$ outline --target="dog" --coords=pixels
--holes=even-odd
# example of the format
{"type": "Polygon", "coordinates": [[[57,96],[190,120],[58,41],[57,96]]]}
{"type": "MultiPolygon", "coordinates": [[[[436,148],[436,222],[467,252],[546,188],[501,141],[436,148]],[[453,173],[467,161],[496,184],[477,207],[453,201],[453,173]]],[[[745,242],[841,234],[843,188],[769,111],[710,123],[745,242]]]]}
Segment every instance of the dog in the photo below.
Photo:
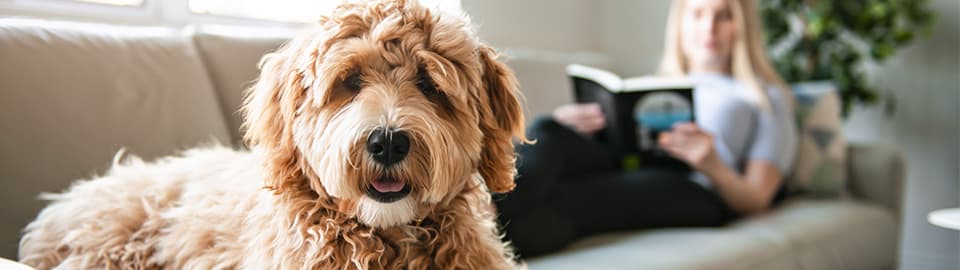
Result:
{"type": "Polygon", "coordinates": [[[136,158],[117,159],[105,175],[76,183],[63,193],[44,196],[52,201],[26,229],[20,243],[20,262],[42,269],[507,269],[518,266],[512,250],[498,231],[490,194],[510,191],[514,186],[516,156],[512,144],[526,142],[521,94],[512,71],[498,59],[497,51],[479,41],[465,16],[435,13],[414,1],[385,0],[344,3],[320,20],[316,30],[295,38],[261,59],[259,79],[249,88],[243,103],[244,138],[249,150],[235,150],[222,147],[199,148],[148,163],[136,158]]]}

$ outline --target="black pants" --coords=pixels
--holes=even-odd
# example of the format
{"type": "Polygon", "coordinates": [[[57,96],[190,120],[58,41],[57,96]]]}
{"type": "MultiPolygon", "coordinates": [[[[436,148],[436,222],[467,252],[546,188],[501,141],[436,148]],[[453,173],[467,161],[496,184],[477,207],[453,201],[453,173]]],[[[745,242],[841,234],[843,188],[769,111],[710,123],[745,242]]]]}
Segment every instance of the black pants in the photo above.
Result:
{"type": "Polygon", "coordinates": [[[645,167],[630,171],[619,170],[617,158],[605,146],[584,137],[548,118],[540,118],[530,128],[527,135],[537,140],[537,144],[517,146],[519,154],[517,186],[511,193],[497,194],[494,198],[500,214],[499,221],[507,236],[522,257],[530,257],[561,249],[579,237],[598,233],[660,227],[687,226],[719,226],[733,218],[732,213],[718,195],[689,180],[689,172],[645,167]]]}

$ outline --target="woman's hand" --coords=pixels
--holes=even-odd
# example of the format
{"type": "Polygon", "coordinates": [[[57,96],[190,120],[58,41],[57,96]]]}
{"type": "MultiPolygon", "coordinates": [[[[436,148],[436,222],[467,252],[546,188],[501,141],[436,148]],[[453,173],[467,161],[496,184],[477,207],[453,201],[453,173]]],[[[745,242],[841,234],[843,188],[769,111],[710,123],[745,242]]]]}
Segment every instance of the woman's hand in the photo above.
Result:
{"type": "Polygon", "coordinates": [[[684,161],[689,165],[697,170],[705,173],[720,161],[715,150],[713,136],[698,127],[694,123],[676,123],[671,131],[660,133],[658,140],[658,145],[672,156],[684,161]]]}
{"type": "Polygon", "coordinates": [[[740,174],[723,163],[716,152],[713,136],[691,123],[683,123],[674,125],[673,129],[668,132],[661,133],[658,139],[659,146],[673,156],[684,161],[692,167],[708,177],[716,190],[730,207],[740,214],[749,215],[763,212],[769,209],[772,201],[781,183],[781,174],[778,168],[773,163],[763,160],[751,160],[747,162],[744,174],[740,174]]]}
{"type": "Polygon", "coordinates": [[[574,130],[584,135],[590,135],[604,128],[606,124],[605,117],[601,108],[598,103],[587,103],[583,104],[570,104],[561,106],[554,110],[553,117],[557,122],[574,130]]]}

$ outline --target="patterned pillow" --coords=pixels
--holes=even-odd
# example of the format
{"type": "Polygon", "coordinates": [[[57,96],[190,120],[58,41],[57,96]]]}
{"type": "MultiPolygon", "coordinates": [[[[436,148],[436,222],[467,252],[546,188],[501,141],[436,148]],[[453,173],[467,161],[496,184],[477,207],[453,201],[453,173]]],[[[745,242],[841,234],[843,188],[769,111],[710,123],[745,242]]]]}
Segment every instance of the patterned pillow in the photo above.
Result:
{"type": "Polygon", "coordinates": [[[846,166],[846,144],[841,127],[840,99],[835,85],[830,82],[806,82],[792,85],[796,102],[796,116],[799,134],[798,138],[797,155],[791,175],[787,180],[788,191],[793,194],[799,193],[819,197],[828,197],[845,196],[847,191],[846,166]]]}

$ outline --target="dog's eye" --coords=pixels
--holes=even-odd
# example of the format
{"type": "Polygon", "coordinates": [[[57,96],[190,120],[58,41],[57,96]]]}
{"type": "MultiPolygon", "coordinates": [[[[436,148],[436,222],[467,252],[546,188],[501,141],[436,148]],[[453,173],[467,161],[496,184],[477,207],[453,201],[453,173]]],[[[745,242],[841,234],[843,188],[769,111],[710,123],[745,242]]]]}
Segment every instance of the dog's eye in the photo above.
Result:
{"type": "Polygon", "coordinates": [[[435,84],[428,74],[424,71],[422,69],[419,73],[419,78],[417,82],[417,87],[428,97],[438,97],[444,94],[437,89],[435,84]]]}
{"type": "Polygon", "coordinates": [[[344,88],[345,87],[353,91],[358,91],[361,89],[363,81],[362,80],[359,73],[354,73],[350,75],[343,81],[344,88]]]}

